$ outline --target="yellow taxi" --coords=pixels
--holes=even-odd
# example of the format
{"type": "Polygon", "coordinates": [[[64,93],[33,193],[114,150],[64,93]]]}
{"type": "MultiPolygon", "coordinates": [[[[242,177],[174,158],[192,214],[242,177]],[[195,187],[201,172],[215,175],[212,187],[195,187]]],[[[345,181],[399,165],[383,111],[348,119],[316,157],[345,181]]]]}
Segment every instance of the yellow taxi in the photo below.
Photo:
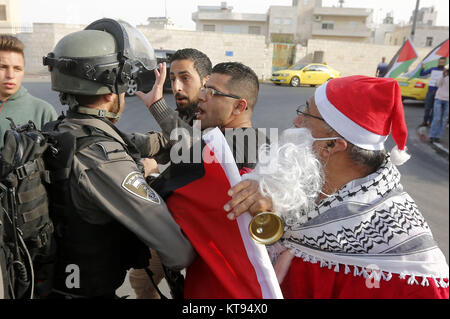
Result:
{"type": "Polygon", "coordinates": [[[277,85],[284,84],[288,84],[293,87],[297,87],[301,85],[311,85],[313,86],[320,85],[331,79],[340,77],[340,72],[334,69],[326,64],[312,63],[309,64],[305,63],[301,63],[293,66],[288,69],[284,70],[280,70],[273,73],[271,78],[271,82],[277,85]]]}
{"type": "Polygon", "coordinates": [[[402,99],[406,99],[425,100],[426,95],[428,90],[428,86],[429,78],[415,78],[409,79],[409,74],[402,74],[395,79],[398,83],[401,89],[402,99]]]}

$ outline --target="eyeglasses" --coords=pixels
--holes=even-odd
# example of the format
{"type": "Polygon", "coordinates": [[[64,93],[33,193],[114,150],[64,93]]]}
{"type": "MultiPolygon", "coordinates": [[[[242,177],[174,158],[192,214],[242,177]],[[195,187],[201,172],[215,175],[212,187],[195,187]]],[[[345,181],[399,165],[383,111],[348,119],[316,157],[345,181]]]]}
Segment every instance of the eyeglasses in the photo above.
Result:
{"type": "Polygon", "coordinates": [[[309,106],[307,102],[306,104],[305,104],[298,106],[297,111],[296,109],[297,115],[299,115],[308,116],[325,122],[325,120],[323,118],[315,116],[306,112],[309,106]]]}
{"type": "Polygon", "coordinates": [[[233,98],[234,99],[241,99],[241,97],[235,95],[224,93],[210,87],[201,87],[200,89],[200,93],[204,94],[209,98],[210,98],[215,95],[216,95],[233,98]]]}
{"type": "Polygon", "coordinates": [[[313,138],[315,137],[311,138],[314,140],[312,141],[320,141],[335,140],[343,139],[345,138],[339,137],[333,137],[317,138],[313,138]]]}

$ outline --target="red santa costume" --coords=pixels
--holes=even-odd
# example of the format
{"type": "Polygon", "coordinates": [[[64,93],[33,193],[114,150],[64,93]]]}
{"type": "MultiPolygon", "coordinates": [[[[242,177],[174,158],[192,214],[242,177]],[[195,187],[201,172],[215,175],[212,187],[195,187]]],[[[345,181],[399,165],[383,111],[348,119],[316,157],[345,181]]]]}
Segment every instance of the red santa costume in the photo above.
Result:
{"type": "Polygon", "coordinates": [[[360,75],[332,80],[318,88],[315,93],[315,101],[320,114],[329,125],[348,141],[361,148],[369,150],[384,150],[384,142],[391,132],[396,145],[379,169],[366,177],[351,181],[338,191],[319,203],[304,222],[288,224],[282,240],[268,250],[275,251],[277,246],[290,249],[291,254],[283,254],[276,269],[287,260],[288,269],[281,285],[284,298],[385,298],[389,299],[406,298],[449,298],[448,277],[449,268],[443,254],[436,244],[430,229],[412,198],[404,191],[400,181],[400,174],[396,167],[410,158],[405,149],[407,134],[400,91],[397,83],[394,79],[371,78],[360,75]]]}

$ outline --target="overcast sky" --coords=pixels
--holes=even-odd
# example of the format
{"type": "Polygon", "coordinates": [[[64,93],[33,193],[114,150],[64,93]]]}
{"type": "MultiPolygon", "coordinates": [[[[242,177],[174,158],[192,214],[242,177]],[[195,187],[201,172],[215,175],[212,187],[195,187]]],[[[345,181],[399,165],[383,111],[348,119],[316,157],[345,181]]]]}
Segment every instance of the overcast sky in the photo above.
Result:
{"type": "MultiPolygon", "coordinates": [[[[197,6],[202,5],[219,6],[222,0],[127,0],[123,1],[103,0],[19,0],[21,23],[27,25],[33,22],[44,22],[82,24],[87,24],[97,19],[105,17],[114,18],[120,18],[134,25],[145,24],[148,17],[164,16],[167,10],[167,16],[178,26],[193,30],[196,29],[191,17],[193,12],[197,11],[197,6]]],[[[408,22],[412,12],[415,7],[416,0],[346,0],[343,6],[370,8],[374,9],[374,18],[376,22],[381,21],[388,12],[393,11],[394,23],[408,22]]],[[[291,5],[292,0],[228,0],[226,5],[234,7],[233,12],[244,13],[266,13],[270,5],[291,5]]],[[[420,7],[434,6],[438,12],[437,25],[449,26],[449,0],[420,0],[420,7]]],[[[323,6],[338,6],[338,0],[323,0],[323,6]]]]}

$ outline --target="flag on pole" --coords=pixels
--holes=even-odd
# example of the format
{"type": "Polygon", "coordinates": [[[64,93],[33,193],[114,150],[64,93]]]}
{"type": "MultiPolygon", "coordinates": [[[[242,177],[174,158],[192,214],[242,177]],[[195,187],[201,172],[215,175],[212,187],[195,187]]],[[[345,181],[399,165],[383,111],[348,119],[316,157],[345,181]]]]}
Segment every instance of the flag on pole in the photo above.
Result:
{"type": "Polygon", "coordinates": [[[417,59],[418,55],[415,47],[412,41],[408,38],[393,58],[388,65],[387,70],[384,77],[387,78],[396,78],[401,74],[407,71],[413,62],[417,59]]]}
{"type": "Polygon", "coordinates": [[[174,219],[179,225],[197,252],[197,256],[193,263],[187,268],[184,286],[184,298],[189,299],[257,299],[265,298],[276,299],[282,298],[282,294],[272,265],[265,246],[258,244],[250,237],[248,228],[251,218],[250,214],[246,213],[232,221],[225,217],[227,213],[223,207],[230,199],[227,193],[229,189],[242,179],[230,148],[223,134],[219,129],[215,128],[203,136],[202,147],[202,163],[196,163],[170,164],[170,174],[165,173],[151,185],[166,201],[168,207],[174,219]]]}
{"type": "Polygon", "coordinates": [[[438,65],[438,60],[443,57],[446,57],[446,64],[450,63],[449,62],[449,38],[440,44],[431,51],[418,65],[415,69],[408,74],[410,80],[412,78],[420,77],[421,67],[423,63],[424,71],[425,71],[438,65]]]}

